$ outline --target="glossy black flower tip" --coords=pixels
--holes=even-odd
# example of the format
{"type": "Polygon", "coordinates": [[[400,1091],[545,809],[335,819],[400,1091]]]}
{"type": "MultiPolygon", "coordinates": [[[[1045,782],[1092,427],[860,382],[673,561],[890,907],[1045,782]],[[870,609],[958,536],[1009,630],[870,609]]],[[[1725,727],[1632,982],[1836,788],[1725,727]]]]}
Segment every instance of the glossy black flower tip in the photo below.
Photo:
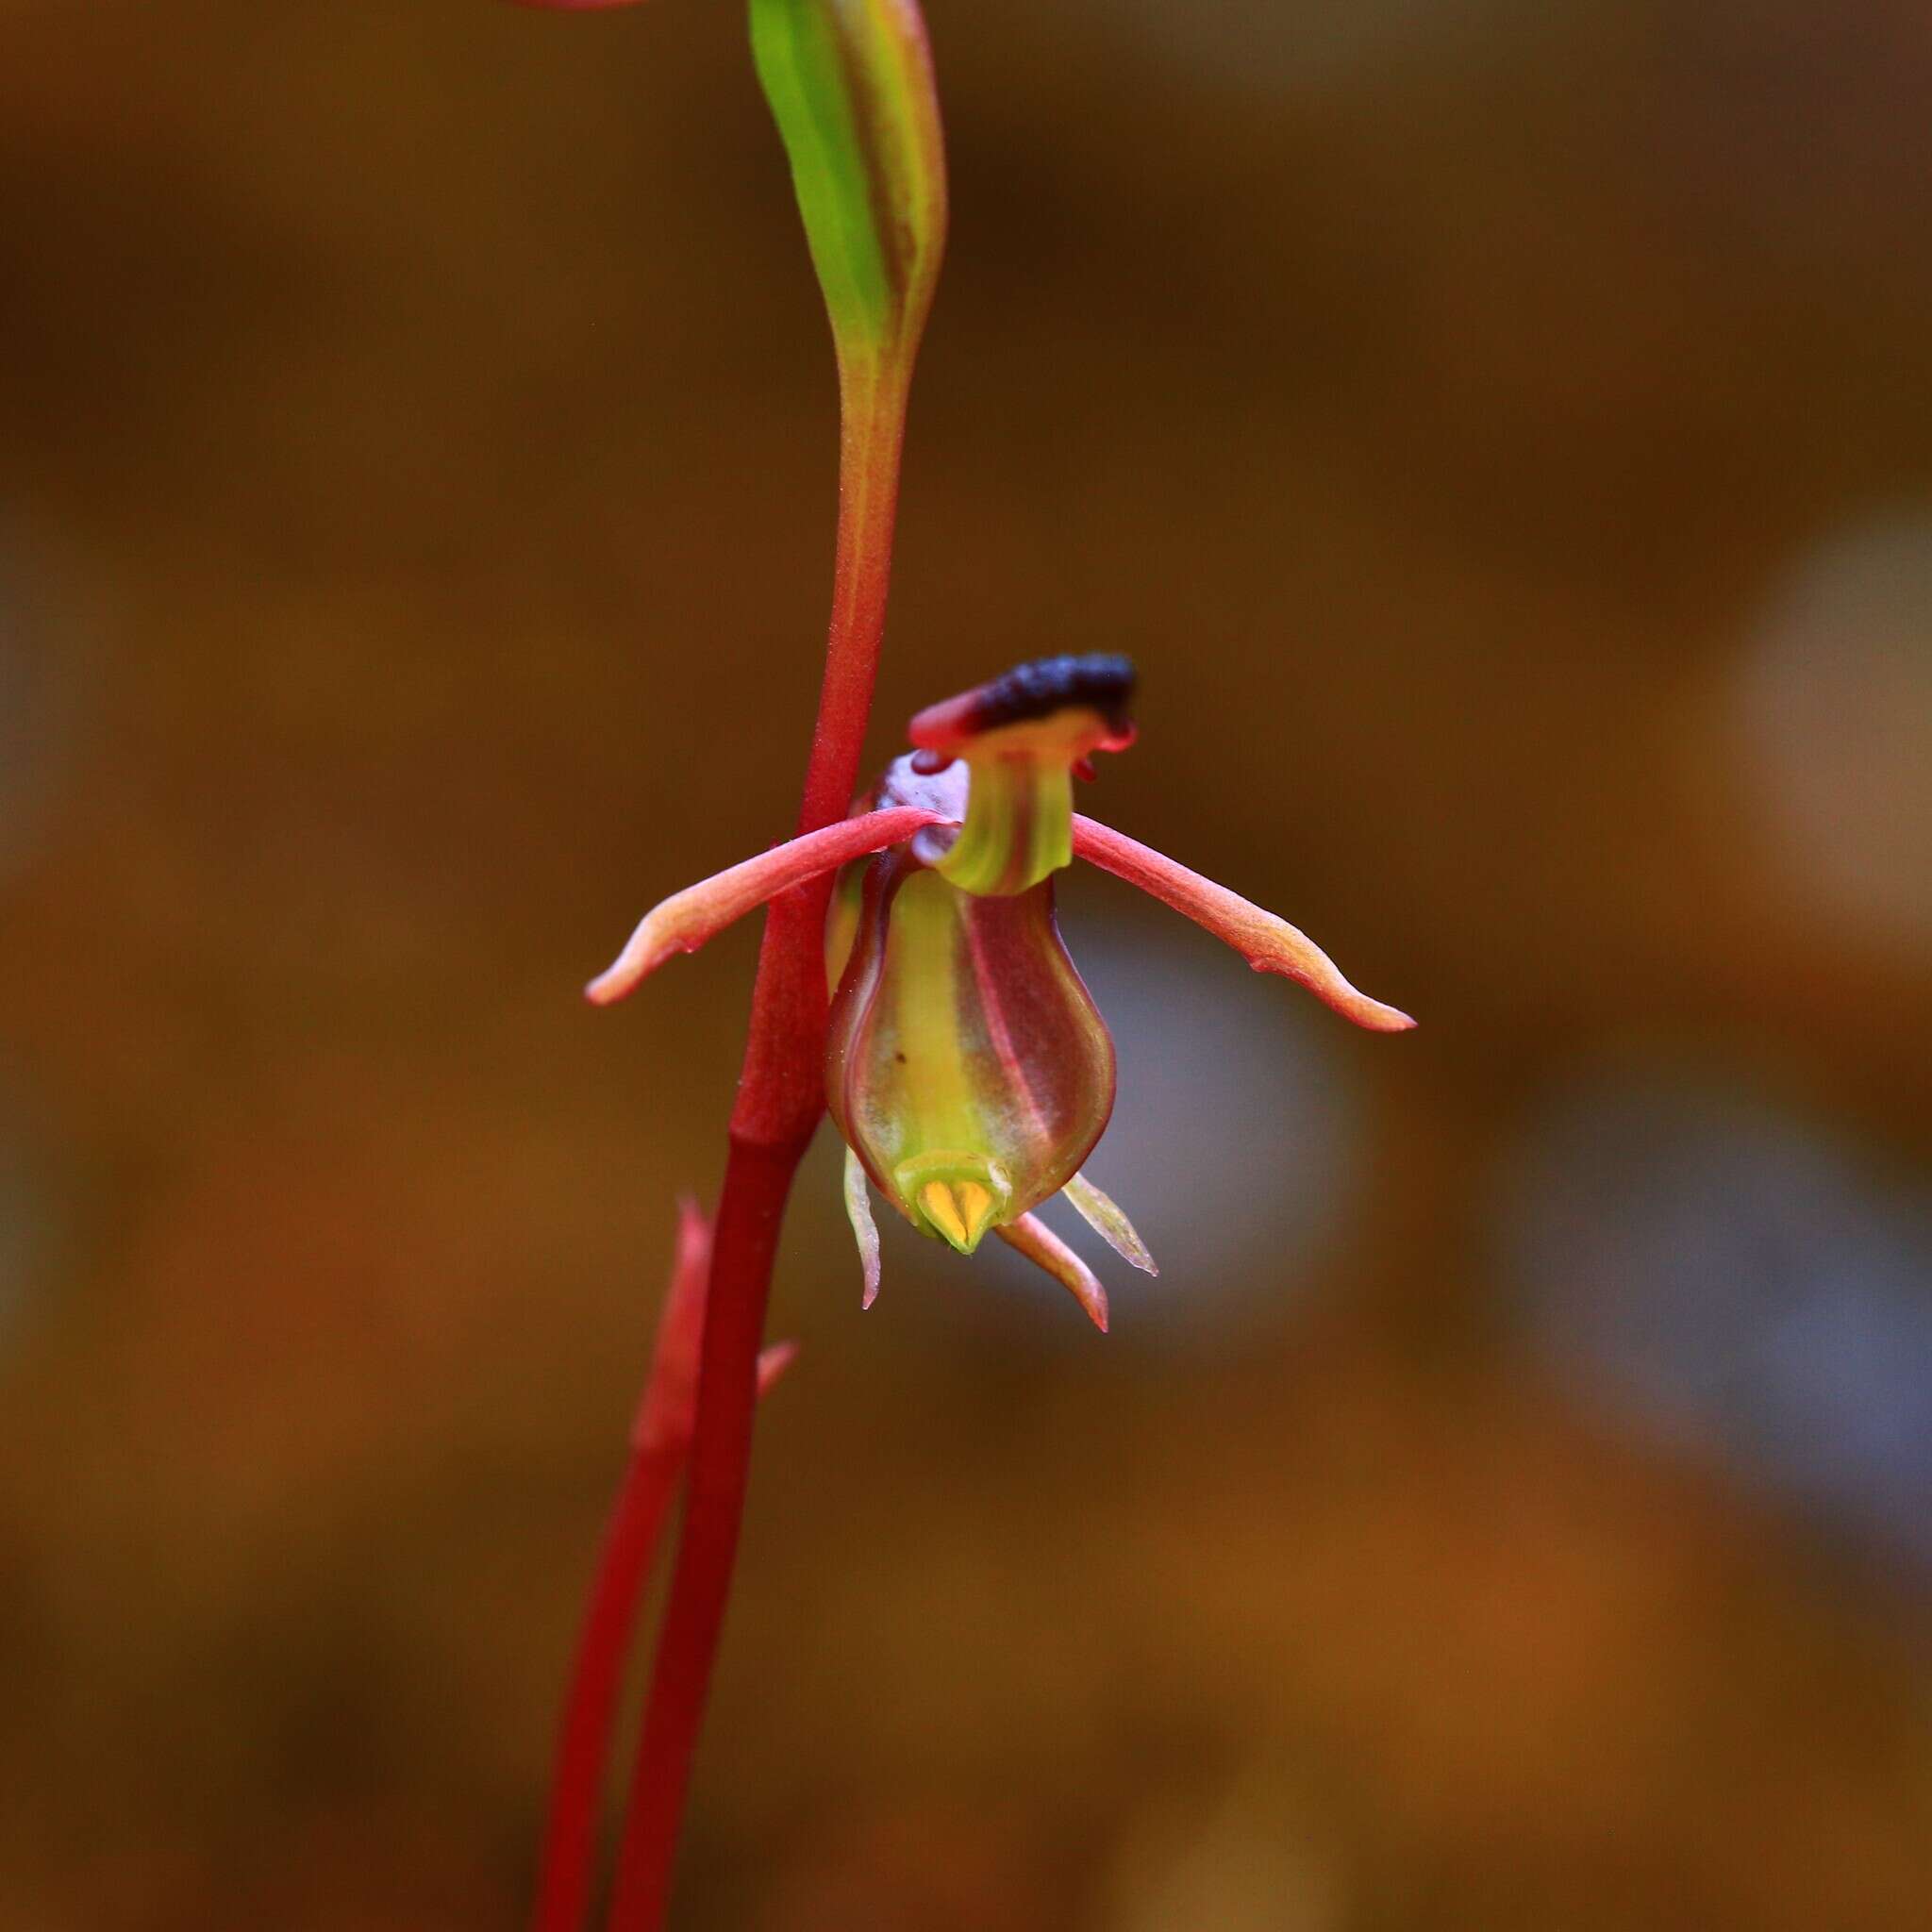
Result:
{"type": "Polygon", "coordinates": [[[1137,675],[1131,658],[1119,654],[1062,655],[1024,663],[980,688],[971,712],[973,727],[981,730],[1038,720],[1074,706],[1096,711],[1115,732],[1129,727],[1137,675]]]}
{"type": "Polygon", "coordinates": [[[973,740],[994,729],[1041,722],[1066,711],[1083,711],[1099,720],[1103,734],[1096,741],[1101,748],[1119,749],[1133,740],[1131,713],[1137,675],[1131,659],[1119,654],[1066,655],[1027,662],[979,687],[927,708],[911,720],[909,741],[921,750],[956,756],[970,755],[973,740]]]}

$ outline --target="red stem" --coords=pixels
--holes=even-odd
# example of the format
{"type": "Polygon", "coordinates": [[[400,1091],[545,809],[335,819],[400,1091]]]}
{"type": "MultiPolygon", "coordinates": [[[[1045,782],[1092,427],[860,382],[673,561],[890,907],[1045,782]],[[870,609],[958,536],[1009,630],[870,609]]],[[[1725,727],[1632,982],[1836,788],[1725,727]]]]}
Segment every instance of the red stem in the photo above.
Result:
{"type": "Polygon", "coordinates": [[[585,1619],[558,1744],[532,1932],[578,1932],[589,1902],[599,1798],[623,1673],[641,1587],[677,1485],[682,1451],[640,1446],[634,1451],[606,1529],[590,1607],[585,1619]]]}
{"type": "MultiPolygon", "coordinates": [[[[711,1225],[689,1199],[681,1204],[675,1264],[659,1317],[644,1391],[632,1430],[631,1456],[607,1530],[575,1657],[558,1742],[532,1932],[579,1932],[591,1892],[599,1800],[623,1676],[641,1590],[690,1449],[711,1250],[711,1225]]],[[[757,1371],[760,1396],[782,1375],[797,1350],[789,1342],[761,1351],[757,1371]]]]}
{"type": "MultiPolygon", "coordinates": [[[[658,1932],[664,1923],[681,1820],[736,1558],[748,1473],[758,1357],[774,1263],[790,1184],[824,1108],[823,1059],[827,1005],[822,947],[832,879],[827,875],[792,889],[771,905],[761,944],[745,1058],[730,1125],[728,1160],[716,1216],[711,1280],[705,1320],[688,1503],[648,1696],[609,1921],[610,1932],[658,1932]]],[[[884,624],[905,402],[904,378],[841,366],[841,503],[827,654],[797,830],[808,834],[845,816],[857,786],[884,624]]]]}
{"type": "Polygon", "coordinates": [[[884,362],[905,361],[905,369],[841,367],[841,501],[828,646],[797,830],[806,834],[845,817],[857,790],[885,622],[910,356],[885,355],[884,362]]]}

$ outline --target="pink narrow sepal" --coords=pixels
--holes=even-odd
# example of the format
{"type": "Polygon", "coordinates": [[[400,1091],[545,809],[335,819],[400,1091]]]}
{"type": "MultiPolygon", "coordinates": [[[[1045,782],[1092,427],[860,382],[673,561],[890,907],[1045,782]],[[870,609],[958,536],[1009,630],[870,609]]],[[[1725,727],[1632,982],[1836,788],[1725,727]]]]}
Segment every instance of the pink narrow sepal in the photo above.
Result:
{"type": "Polygon", "coordinates": [[[998,1236],[1065,1287],[1102,1333],[1108,1332],[1109,1316],[1106,1289],[1086,1263],[1036,1216],[1028,1212],[994,1229],[998,1236]]]}
{"type": "Polygon", "coordinates": [[[921,808],[904,807],[861,814],[789,841],[721,872],[667,898],[644,916],[615,962],[586,988],[586,998],[600,1007],[621,1000],[675,954],[692,951],[749,911],[813,877],[909,838],[927,825],[950,823],[941,814],[921,808]]]}
{"type": "Polygon", "coordinates": [[[1111,873],[1173,908],[1241,954],[1255,971],[1280,974],[1296,981],[1346,1019],[1368,1030],[1391,1033],[1412,1029],[1417,1023],[1407,1015],[1357,991],[1312,941],[1286,921],[1147,846],[1089,817],[1073,815],[1073,848],[1075,856],[1111,873]]]}

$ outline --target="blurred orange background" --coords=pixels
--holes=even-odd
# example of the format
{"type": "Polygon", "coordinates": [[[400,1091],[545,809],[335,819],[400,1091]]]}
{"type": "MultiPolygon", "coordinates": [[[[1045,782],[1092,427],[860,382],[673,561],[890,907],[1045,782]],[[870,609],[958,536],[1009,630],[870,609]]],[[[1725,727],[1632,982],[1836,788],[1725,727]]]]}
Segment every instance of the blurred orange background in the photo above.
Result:
{"type": "MultiPolygon", "coordinates": [[[[913,708],[1031,655],[1127,649],[1142,668],[1142,740],[1082,802],[1300,923],[1421,1032],[1369,1039],[1107,879],[1070,881],[1062,921],[1120,1041],[1121,1109],[1091,1170],[1134,1214],[1165,1273],[1122,1283],[1106,1341],[1051,1287],[888,1231],[884,1294],[867,1317],[824,1139],[802,1176],[773,1319],[805,1352],[763,1413],[745,1552],[686,1845],[681,1927],[1093,1932],[1869,1932],[1932,1922],[1932,25],[1908,0],[1564,1],[928,0],[949,126],[954,236],[917,391],[876,757],[913,708]]],[[[3,0],[0,27],[0,1925],[44,1932],[517,1926],[527,1897],[556,1702],[670,1255],[676,1192],[714,1188],[756,939],[747,926],[605,1015],[575,999],[647,903],[785,832],[802,763],[828,587],[835,423],[827,337],[735,6],[692,0],[571,20],[453,0],[402,7],[3,0]]]]}

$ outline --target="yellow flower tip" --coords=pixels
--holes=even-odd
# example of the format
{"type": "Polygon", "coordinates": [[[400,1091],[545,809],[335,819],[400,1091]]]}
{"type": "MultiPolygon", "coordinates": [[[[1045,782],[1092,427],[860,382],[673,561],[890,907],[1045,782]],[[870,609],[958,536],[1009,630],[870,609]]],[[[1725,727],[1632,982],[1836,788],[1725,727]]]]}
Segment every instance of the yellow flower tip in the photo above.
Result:
{"type": "Polygon", "coordinates": [[[963,1253],[970,1252],[966,1224],[948,1184],[932,1180],[920,1189],[918,1200],[928,1223],[953,1245],[963,1253]]]}
{"type": "Polygon", "coordinates": [[[917,1205],[930,1226],[962,1255],[973,1255],[1001,1205],[993,1193],[976,1181],[930,1180],[918,1189],[917,1205]]]}
{"type": "Polygon", "coordinates": [[[902,1161],[894,1172],[892,1191],[909,1219],[922,1231],[942,1239],[962,1255],[973,1255],[987,1230],[1008,1214],[1012,1199],[1012,1186],[999,1164],[976,1155],[941,1148],[902,1161]]]}
{"type": "Polygon", "coordinates": [[[969,1181],[961,1184],[958,1194],[961,1210],[970,1224],[977,1221],[982,1230],[992,1210],[993,1201],[991,1192],[977,1183],[969,1181]]]}

